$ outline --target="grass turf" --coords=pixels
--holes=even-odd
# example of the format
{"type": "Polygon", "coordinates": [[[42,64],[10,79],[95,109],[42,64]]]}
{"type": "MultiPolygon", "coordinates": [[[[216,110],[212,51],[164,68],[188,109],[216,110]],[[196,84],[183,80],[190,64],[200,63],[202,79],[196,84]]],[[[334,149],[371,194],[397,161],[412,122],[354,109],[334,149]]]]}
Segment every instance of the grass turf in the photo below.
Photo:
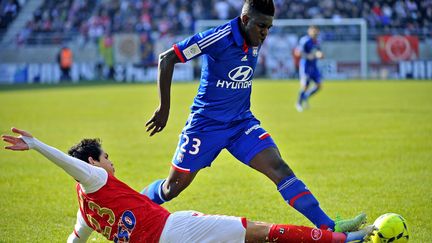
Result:
{"type": "MultiPolygon", "coordinates": [[[[329,215],[350,217],[362,211],[368,212],[370,224],[381,214],[388,212],[400,213],[408,220],[412,242],[429,242],[432,225],[430,221],[432,194],[432,82],[412,81],[381,82],[359,81],[324,83],[324,90],[311,100],[311,109],[299,114],[294,109],[298,86],[297,82],[280,82],[256,80],[253,87],[252,110],[277,143],[284,159],[313,192],[329,215]]],[[[43,141],[64,151],[83,137],[100,137],[116,168],[117,177],[139,190],[154,180],[167,175],[180,132],[187,118],[198,83],[173,84],[171,113],[168,125],[163,132],[149,139],[143,126],[158,104],[157,87],[153,84],[114,84],[92,85],[29,86],[14,88],[0,86],[0,133],[8,133],[11,126],[26,129],[43,141]]],[[[0,242],[64,242],[74,226],[77,204],[73,179],[54,165],[35,152],[15,152],[0,150],[0,242]]],[[[285,204],[272,183],[262,175],[243,165],[225,151],[215,161],[212,167],[200,172],[193,183],[175,200],[164,205],[171,211],[193,209],[209,214],[224,214],[245,216],[252,220],[311,225],[305,218],[285,204]]],[[[94,233],[91,238],[104,243],[103,237],[94,233]]]]}

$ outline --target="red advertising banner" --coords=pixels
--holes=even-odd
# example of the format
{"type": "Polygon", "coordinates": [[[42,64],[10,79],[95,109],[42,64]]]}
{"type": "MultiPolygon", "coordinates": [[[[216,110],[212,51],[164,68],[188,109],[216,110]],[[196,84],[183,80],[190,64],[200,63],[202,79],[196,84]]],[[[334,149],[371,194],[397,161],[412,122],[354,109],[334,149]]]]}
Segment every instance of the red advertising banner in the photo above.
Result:
{"type": "Polygon", "coordinates": [[[377,37],[378,45],[378,54],[384,63],[388,63],[418,59],[419,55],[419,39],[415,36],[388,35],[386,35],[377,37]]]}

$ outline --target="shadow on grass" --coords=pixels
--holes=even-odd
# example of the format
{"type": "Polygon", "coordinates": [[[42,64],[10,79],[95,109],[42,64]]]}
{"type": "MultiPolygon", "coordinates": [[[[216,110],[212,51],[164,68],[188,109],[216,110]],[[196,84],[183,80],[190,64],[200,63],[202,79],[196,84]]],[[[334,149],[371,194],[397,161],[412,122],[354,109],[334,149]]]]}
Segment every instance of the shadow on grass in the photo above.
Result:
{"type": "Polygon", "coordinates": [[[155,84],[154,82],[146,83],[130,83],[111,81],[83,81],[78,83],[68,83],[46,84],[42,84],[38,83],[32,84],[0,84],[0,92],[16,91],[20,91],[44,89],[52,89],[73,88],[87,87],[98,86],[113,86],[136,85],[150,85],[155,84]]]}

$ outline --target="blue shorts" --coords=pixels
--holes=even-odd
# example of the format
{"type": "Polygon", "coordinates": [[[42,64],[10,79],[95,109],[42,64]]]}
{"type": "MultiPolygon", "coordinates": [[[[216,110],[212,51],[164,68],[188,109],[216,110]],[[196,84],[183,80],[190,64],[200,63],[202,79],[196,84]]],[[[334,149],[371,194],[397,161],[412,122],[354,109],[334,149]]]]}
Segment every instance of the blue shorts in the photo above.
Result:
{"type": "Polygon", "coordinates": [[[234,156],[244,164],[249,165],[250,161],[261,151],[269,147],[276,147],[276,145],[268,133],[260,126],[260,122],[254,117],[243,120],[230,122],[224,122],[218,121],[208,118],[196,113],[192,113],[189,118],[181,134],[177,148],[172,160],[173,169],[183,172],[192,172],[197,171],[205,167],[211,166],[211,164],[224,147],[234,156]]]}
{"type": "Polygon", "coordinates": [[[311,80],[316,83],[318,84],[321,83],[322,79],[320,72],[317,67],[312,66],[308,66],[304,67],[301,66],[300,68],[300,72],[299,73],[301,85],[304,86],[309,85],[309,84],[311,80]]]}

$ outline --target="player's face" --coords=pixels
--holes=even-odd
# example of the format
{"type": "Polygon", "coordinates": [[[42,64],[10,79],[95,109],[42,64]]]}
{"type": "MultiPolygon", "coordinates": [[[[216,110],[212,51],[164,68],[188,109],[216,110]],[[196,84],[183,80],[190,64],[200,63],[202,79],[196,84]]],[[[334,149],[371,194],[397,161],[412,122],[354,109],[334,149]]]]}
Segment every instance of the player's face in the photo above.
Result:
{"type": "Polygon", "coordinates": [[[269,32],[269,30],[272,26],[273,21],[273,17],[271,16],[266,15],[258,13],[254,13],[249,15],[245,15],[241,18],[244,24],[246,35],[246,40],[248,45],[253,46],[257,46],[262,45],[269,32]]]}
{"type": "Polygon", "coordinates": [[[106,170],[109,174],[114,175],[115,169],[113,164],[109,159],[108,154],[104,151],[102,149],[101,154],[99,157],[99,162],[98,166],[106,170]]]}
{"type": "Polygon", "coordinates": [[[309,28],[308,30],[308,34],[311,38],[316,39],[319,33],[319,29],[315,28],[309,28]]]}

